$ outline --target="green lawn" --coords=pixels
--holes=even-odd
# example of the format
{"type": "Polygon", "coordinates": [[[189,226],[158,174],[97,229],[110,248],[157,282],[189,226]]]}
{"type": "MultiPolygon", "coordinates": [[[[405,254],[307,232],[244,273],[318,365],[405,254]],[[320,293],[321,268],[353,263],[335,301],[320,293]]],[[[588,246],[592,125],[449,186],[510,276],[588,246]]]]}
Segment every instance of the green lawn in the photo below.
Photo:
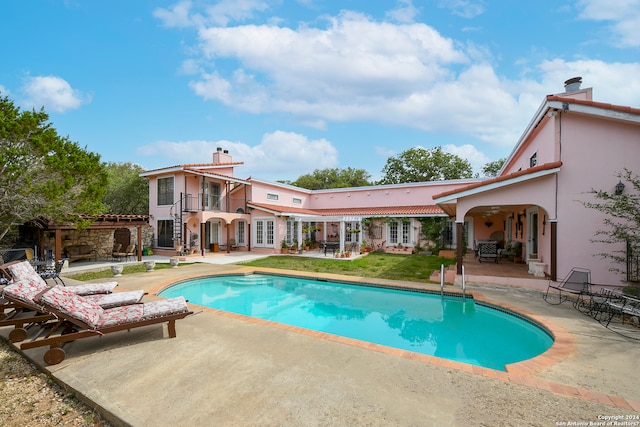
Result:
{"type": "Polygon", "coordinates": [[[434,270],[440,270],[442,263],[446,267],[455,263],[455,259],[443,258],[435,256],[371,253],[366,256],[349,261],[345,260],[308,258],[293,256],[275,256],[240,264],[245,266],[274,268],[313,272],[332,273],[368,277],[423,282],[430,282],[429,278],[434,270]]]}
{"type": "MultiPolygon", "coordinates": [[[[90,281],[98,279],[109,278],[113,277],[112,271],[108,268],[98,271],[93,271],[70,275],[65,275],[75,280],[84,281],[90,281]]],[[[135,265],[129,265],[124,267],[122,274],[129,274],[145,272],[147,270],[143,262],[135,265]]],[[[155,270],[158,270],[172,267],[169,263],[155,263],[155,270]]],[[[181,263],[177,266],[182,267],[187,265],[191,265],[194,263],[181,263]]]]}

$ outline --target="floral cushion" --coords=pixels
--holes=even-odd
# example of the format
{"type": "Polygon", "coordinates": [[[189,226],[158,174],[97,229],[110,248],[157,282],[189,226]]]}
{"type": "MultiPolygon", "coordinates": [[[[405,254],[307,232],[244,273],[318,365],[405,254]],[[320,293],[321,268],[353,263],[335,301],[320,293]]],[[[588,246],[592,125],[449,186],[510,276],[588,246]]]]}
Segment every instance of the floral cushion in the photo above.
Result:
{"type": "Polygon", "coordinates": [[[80,321],[93,329],[98,328],[101,322],[101,318],[104,311],[97,303],[79,296],[65,288],[58,286],[54,286],[47,292],[43,294],[41,299],[42,303],[63,314],[80,321]]]}
{"type": "MultiPolygon", "coordinates": [[[[42,287],[36,285],[29,281],[16,281],[6,286],[3,290],[3,296],[7,296],[14,299],[22,302],[30,306],[37,305],[34,299],[43,289],[42,287]]],[[[46,284],[44,288],[48,288],[46,284]]]]}
{"type": "Polygon", "coordinates": [[[184,297],[176,297],[168,299],[153,301],[144,304],[144,319],[154,318],[174,314],[188,312],[188,307],[184,297]]]}
{"type": "Polygon", "coordinates": [[[8,266],[7,269],[15,281],[29,281],[37,283],[41,285],[47,286],[46,282],[40,276],[34,269],[32,265],[27,261],[22,262],[18,263],[8,266]]]}
{"type": "Polygon", "coordinates": [[[100,327],[114,326],[129,323],[134,323],[141,320],[144,312],[143,304],[133,304],[124,306],[112,308],[104,311],[100,321],[100,327]]]}
{"type": "Polygon", "coordinates": [[[105,294],[113,292],[113,291],[118,284],[117,282],[106,282],[104,283],[93,283],[77,285],[72,285],[67,287],[70,291],[78,295],[84,296],[88,295],[99,294],[105,294]]]}
{"type": "Polygon", "coordinates": [[[104,309],[134,304],[139,303],[144,295],[144,290],[136,290],[138,291],[118,292],[106,294],[96,294],[83,296],[83,298],[94,301],[104,309]]]}

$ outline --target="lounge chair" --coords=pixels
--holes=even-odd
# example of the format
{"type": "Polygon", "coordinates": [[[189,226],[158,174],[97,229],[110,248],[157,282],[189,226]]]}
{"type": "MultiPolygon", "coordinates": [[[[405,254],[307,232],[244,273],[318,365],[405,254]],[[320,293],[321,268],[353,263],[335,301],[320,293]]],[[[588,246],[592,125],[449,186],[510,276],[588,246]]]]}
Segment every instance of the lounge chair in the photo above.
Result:
{"type": "MultiPolygon", "coordinates": [[[[13,261],[0,266],[0,273],[9,283],[2,289],[0,326],[14,326],[8,337],[13,342],[19,342],[26,338],[28,328],[35,325],[52,320],[52,315],[33,299],[36,295],[49,287],[42,277],[38,275],[28,261],[13,261]]],[[[106,282],[104,283],[92,283],[67,287],[72,292],[81,295],[93,300],[104,308],[138,303],[146,293],[142,290],[112,293],[118,282],[106,282]]]]}
{"type": "MultiPolygon", "coordinates": [[[[11,305],[12,309],[0,322],[0,326],[15,326],[10,332],[9,337],[10,342],[20,342],[27,338],[29,328],[36,325],[40,325],[56,318],[47,309],[38,302],[38,295],[50,289],[49,285],[42,285],[31,282],[14,282],[4,287],[2,294],[2,299],[11,305]]],[[[134,291],[85,295],[84,298],[95,303],[104,309],[135,304],[139,303],[145,294],[143,290],[134,291]]],[[[70,292],[75,294],[71,288],[67,288],[70,292]]]]}
{"type": "Polygon", "coordinates": [[[170,339],[176,337],[175,321],[194,313],[189,310],[185,299],[180,297],[108,309],[104,309],[94,302],[77,295],[65,287],[56,286],[39,295],[39,302],[47,308],[58,320],[45,337],[36,337],[21,344],[20,349],[25,350],[45,346],[50,346],[44,355],[44,362],[51,366],[61,362],[65,359],[66,355],[62,347],[65,343],[85,338],[101,336],[110,333],[161,323],[168,322],[168,331],[170,339]]]}
{"type": "Polygon", "coordinates": [[[582,295],[591,294],[591,279],[590,270],[582,268],[573,268],[563,280],[559,284],[555,284],[555,282],[549,281],[547,290],[543,296],[543,298],[547,303],[555,305],[560,304],[570,298],[567,294],[572,294],[578,296],[574,302],[574,308],[580,300],[582,295]],[[557,302],[551,299],[550,289],[554,289],[558,291],[558,298],[557,302]]]}
{"type": "MultiPolygon", "coordinates": [[[[40,286],[48,286],[45,280],[33,267],[28,261],[13,261],[0,266],[0,270],[5,276],[16,282],[31,282],[40,286]]],[[[102,283],[92,283],[70,286],[73,291],[80,295],[102,294],[112,292],[118,286],[117,282],[104,282],[102,283]]]]}

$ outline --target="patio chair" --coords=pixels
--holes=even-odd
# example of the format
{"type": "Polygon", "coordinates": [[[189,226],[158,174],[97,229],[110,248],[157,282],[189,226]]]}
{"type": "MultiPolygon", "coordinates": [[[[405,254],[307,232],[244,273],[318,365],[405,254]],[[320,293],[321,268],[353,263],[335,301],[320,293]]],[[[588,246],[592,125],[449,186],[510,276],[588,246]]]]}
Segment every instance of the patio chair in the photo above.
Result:
{"type": "Polygon", "coordinates": [[[589,294],[591,291],[591,279],[590,270],[581,268],[574,267],[568,274],[559,284],[554,284],[554,281],[549,281],[547,290],[543,296],[543,298],[548,304],[557,305],[569,299],[568,293],[578,296],[574,302],[574,307],[576,307],[581,295],[589,294]],[[551,295],[556,293],[549,294],[551,289],[557,290],[558,298],[557,302],[551,299],[551,295]]]}
{"type": "Polygon", "coordinates": [[[625,320],[625,316],[640,318],[640,299],[615,291],[609,291],[606,300],[601,304],[599,312],[599,320],[602,325],[614,332],[625,337],[640,340],[640,326],[627,323],[625,320]],[[616,323],[613,319],[617,319],[616,323]]]}
{"type": "Polygon", "coordinates": [[[126,258],[128,261],[129,257],[130,257],[135,255],[134,250],[135,252],[135,245],[131,244],[130,244],[124,249],[126,250],[119,252],[115,252],[114,257],[119,259],[126,258]]]}
{"type": "MultiPolygon", "coordinates": [[[[14,282],[6,286],[2,292],[2,299],[12,305],[13,310],[7,314],[5,318],[0,321],[0,326],[12,326],[15,328],[9,332],[9,341],[14,342],[20,342],[27,338],[29,328],[36,325],[40,325],[56,318],[47,309],[38,302],[38,295],[51,289],[47,284],[28,282],[14,282]]],[[[91,301],[105,309],[139,303],[146,293],[142,289],[134,291],[85,295],[84,298],[91,301]]],[[[71,288],[67,288],[70,292],[75,294],[71,288]]]]}
{"type": "Polygon", "coordinates": [[[49,365],[57,364],[63,361],[66,355],[62,347],[69,342],[85,338],[102,336],[106,334],[156,324],[168,323],[169,338],[176,337],[175,321],[194,313],[188,307],[185,298],[179,297],[108,309],[104,309],[94,302],[70,292],[67,287],[55,286],[40,295],[39,302],[47,308],[58,320],[45,337],[36,337],[19,345],[22,350],[46,346],[50,347],[44,354],[44,362],[49,365]]]}
{"type": "Polygon", "coordinates": [[[235,239],[229,239],[228,245],[229,243],[229,248],[231,251],[239,249],[235,239]]]}
{"type": "Polygon", "coordinates": [[[122,244],[120,243],[114,243],[114,247],[113,245],[111,256],[114,261],[118,258],[118,254],[119,254],[122,248],[122,244]]]}
{"type": "Polygon", "coordinates": [[[498,254],[498,243],[494,241],[490,241],[486,242],[478,242],[478,259],[481,263],[483,259],[487,260],[491,260],[498,263],[499,259],[498,254]]]}
{"type": "Polygon", "coordinates": [[[38,273],[44,280],[51,279],[57,284],[60,282],[60,284],[65,285],[63,280],[60,276],[60,274],[64,265],[65,260],[63,259],[48,264],[44,267],[42,271],[38,272],[38,273]]]}
{"type": "MultiPolygon", "coordinates": [[[[16,282],[33,282],[41,286],[48,286],[45,280],[33,267],[28,261],[14,261],[1,265],[0,269],[5,276],[16,282]]],[[[101,283],[90,283],[79,285],[69,286],[74,292],[80,295],[101,294],[112,292],[118,284],[115,282],[105,282],[101,283]]]]}

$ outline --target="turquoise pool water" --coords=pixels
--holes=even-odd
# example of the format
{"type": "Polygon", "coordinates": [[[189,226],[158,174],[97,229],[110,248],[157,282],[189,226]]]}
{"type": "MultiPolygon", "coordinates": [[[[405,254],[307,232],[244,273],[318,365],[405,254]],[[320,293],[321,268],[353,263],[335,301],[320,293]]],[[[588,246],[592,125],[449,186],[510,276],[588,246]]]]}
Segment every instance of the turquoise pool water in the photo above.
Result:
{"type": "Polygon", "coordinates": [[[206,277],[178,283],[159,293],[164,297],[184,296],[190,303],[365,341],[504,371],[505,365],[532,358],[546,351],[553,343],[552,338],[541,328],[522,318],[475,302],[470,298],[450,297],[434,294],[322,281],[295,277],[253,274],[245,275],[206,277]]]}

